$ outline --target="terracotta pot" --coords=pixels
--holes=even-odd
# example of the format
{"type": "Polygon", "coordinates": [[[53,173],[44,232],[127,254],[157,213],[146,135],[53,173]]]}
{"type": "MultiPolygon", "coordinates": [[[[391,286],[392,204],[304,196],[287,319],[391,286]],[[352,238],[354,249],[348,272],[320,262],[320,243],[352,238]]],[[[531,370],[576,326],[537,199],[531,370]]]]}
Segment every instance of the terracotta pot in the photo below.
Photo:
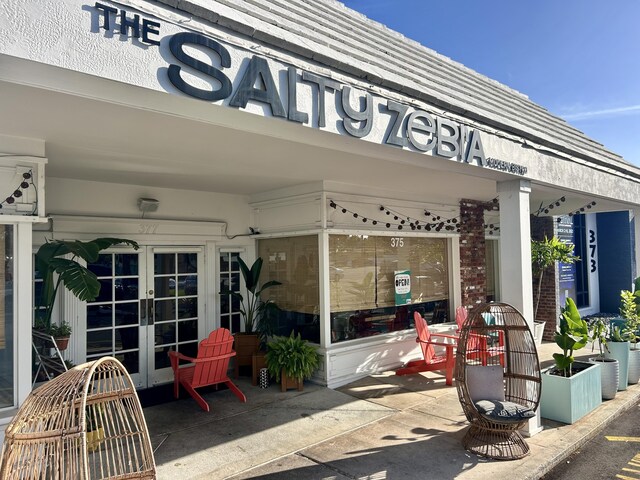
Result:
{"type": "Polygon", "coordinates": [[[281,373],[281,391],[284,392],[291,388],[297,388],[298,392],[303,390],[303,379],[296,379],[286,374],[284,370],[281,373]]]}
{"type": "Polygon", "coordinates": [[[68,347],[70,337],[56,337],[55,340],[57,347],[59,351],[63,351],[67,349],[68,347]]]}

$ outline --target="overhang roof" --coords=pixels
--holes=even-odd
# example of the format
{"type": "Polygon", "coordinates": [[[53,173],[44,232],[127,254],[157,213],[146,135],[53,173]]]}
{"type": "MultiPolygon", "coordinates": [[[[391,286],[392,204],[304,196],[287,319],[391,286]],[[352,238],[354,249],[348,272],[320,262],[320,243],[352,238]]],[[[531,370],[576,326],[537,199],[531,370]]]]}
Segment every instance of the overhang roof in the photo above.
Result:
{"type": "Polygon", "coordinates": [[[254,39],[259,42],[285,50],[333,69],[359,78],[367,82],[431,104],[437,107],[520,137],[546,147],[640,178],[640,169],[604,147],[564,121],[530,100],[527,96],[476,72],[374,21],[334,0],[154,0],[160,3],[254,39]]]}

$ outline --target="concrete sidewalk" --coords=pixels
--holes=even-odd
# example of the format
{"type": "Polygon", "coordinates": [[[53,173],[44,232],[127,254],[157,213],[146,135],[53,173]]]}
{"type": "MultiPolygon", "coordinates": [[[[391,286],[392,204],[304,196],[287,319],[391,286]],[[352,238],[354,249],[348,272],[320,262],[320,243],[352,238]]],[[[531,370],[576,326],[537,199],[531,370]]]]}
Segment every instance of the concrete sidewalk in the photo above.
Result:
{"type": "MultiPolygon", "coordinates": [[[[237,383],[247,396],[248,402],[242,405],[229,390],[211,391],[204,396],[211,405],[211,413],[204,412],[188,397],[144,409],[155,452],[159,479],[309,479],[487,479],[537,479],[566,458],[622,412],[636,405],[640,399],[640,385],[632,385],[572,426],[543,420],[544,431],[527,440],[532,450],[529,456],[517,461],[498,461],[483,459],[464,450],[460,443],[468,424],[460,406],[455,387],[445,387],[443,375],[434,373],[397,377],[391,371],[365,378],[334,391],[307,383],[303,392],[291,390],[283,394],[275,383],[266,390],[251,386],[249,379],[243,376],[237,383]]],[[[550,342],[538,349],[542,365],[547,365],[558,346],[550,342]]]]}

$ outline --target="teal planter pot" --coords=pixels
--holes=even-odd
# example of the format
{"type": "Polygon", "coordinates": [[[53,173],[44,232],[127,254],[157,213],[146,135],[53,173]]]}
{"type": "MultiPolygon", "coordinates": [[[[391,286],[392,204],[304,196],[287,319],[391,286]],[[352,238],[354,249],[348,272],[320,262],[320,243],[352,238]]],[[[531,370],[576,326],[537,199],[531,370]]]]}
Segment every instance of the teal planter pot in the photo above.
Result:
{"type": "Polygon", "coordinates": [[[618,342],[610,341],[606,343],[609,351],[605,351],[605,358],[612,358],[618,360],[619,364],[619,380],[618,389],[619,391],[626,390],[628,381],[629,363],[629,353],[630,346],[629,342],[618,342]]]}
{"type": "Polygon", "coordinates": [[[540,408],[541,417],[564,423],[571,424],[575,422],[598,407],[602,402],[600,365],[580,362],[575,362],[573,367],[589,367],[570,377],[564,377],[548,374],[553,367],[544,370],[541,375],[542,381],[540,408]]]}

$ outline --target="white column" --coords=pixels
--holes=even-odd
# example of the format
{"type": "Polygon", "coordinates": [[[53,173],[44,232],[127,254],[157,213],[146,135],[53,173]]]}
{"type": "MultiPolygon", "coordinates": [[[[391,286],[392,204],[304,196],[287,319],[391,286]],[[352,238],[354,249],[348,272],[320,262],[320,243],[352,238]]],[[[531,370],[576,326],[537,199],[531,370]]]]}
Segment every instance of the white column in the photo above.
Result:
{"type": "MultiPolygon", "coordinates": [[[[500,275],[501,301],[511,304],[521,312],[528,323],[533,332],[534,329],[532,280],[530,218],[529,197],[531,190],[529,181],[523,180],[516,180],[498,183],[498,188],[500,207],[500,275]]],[[[522,430],[523,434],[530,437],[542,431],[541,417],[539,408],[535,417],[531,418],[522,430]]]]}
{"type": "Polygon", "coordinates": [[[499,183],[498,188],[500,207],[500,253],[501,301],[511,304],[521,312],[533,331],[533,302],[531,256],[531,244],[529,209],[530,182],[526,180],[515,180],[499,183]]]}

